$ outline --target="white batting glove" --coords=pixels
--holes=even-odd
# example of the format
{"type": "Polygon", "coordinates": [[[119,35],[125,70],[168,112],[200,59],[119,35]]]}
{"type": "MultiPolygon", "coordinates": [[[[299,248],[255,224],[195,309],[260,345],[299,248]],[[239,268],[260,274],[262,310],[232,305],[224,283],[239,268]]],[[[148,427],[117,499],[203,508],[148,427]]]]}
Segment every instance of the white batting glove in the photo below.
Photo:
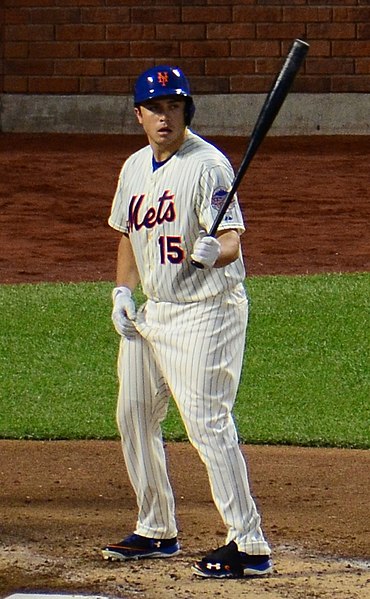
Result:
{"type": "Polygon", "coordinates": [[[115,328],[118,334],[127,338],[128,339],[132,339],[137,333],[135,326],[133,322],[136,317],[136,309],[130,289],[124,286],[113,288],[112,296],[113,302],[112,320],[115,328]]]}
{"type": "Polygon", "coordinates": [[[191,255],[191,259],[201,264],[207,269],[212,268],[217,260],[220,254],[221,250],[221,245],[219,241],[214,237],[206,235],[197,239],[194,245],[193,249],[193,253],[191,255]]]}

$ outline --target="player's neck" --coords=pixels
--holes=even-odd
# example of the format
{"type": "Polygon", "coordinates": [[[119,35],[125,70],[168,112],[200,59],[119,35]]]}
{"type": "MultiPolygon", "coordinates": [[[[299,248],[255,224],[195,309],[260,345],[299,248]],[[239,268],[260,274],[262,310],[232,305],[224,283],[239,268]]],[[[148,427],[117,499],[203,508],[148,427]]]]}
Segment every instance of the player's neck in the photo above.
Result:
{"type": "Polygon", "coordinates": [[[165,144],[157,143],[153,140],[149,140],[153,153],[155,161],[159,163],[164,162],[169,159],[172,155],[176,153],[185,141],[187,134],[187,129],[185,129],[182,134],[178,137],[171,143],[165,144]]]}

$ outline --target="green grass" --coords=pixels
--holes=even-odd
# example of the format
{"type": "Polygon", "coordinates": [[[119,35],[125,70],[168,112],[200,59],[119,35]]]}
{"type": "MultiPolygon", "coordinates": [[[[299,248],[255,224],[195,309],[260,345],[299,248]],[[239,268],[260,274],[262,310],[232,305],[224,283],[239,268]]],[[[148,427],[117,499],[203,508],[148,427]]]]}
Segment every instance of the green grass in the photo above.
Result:
{"type": "Polygon", "coordinates": [[[106,284],[9,285],[1,288],[1,304],[3,321],[0,355],[1,391],[0,436],[14,438],[62,438],[113,437],[115,433],[114,409],[116,392],[115,355],[119,340],[112,330],[110,318],[110,286],[106,284]]]}
{"type": "Polygon", "coordinates": [[[369,275],[321,275],[323,276],[280,278],[282,277],[257,278],[251,281],[251,313],[248,346],[236,411],[241,437],[248,441],[298,444],[369,447],[370,436],[369,319],[370,308],[369,275]]]}
{"type": "MultiPolygon", "coordinates": [[[[370,274],[338,274],[294,277],[253,277],[248,280],[248,291],[251,298],[247,348],[235,412],[240,438],[244,442],[370,448],[369,381],[369,290],[370,274]]],[[[44,439],[116,438],[115,408],[117,391],[116,366],[118,339],[110,320],[110,283],[72,284],[4,285],[0,287],[1,326],[0,353],[0,437],[44,439]]],[[[183,426],[172,402],[164,426],[165,438],[177,440],[186,438],[183,426]]],[[[138,303],[143,297],[137,294],[138,303]]]]}

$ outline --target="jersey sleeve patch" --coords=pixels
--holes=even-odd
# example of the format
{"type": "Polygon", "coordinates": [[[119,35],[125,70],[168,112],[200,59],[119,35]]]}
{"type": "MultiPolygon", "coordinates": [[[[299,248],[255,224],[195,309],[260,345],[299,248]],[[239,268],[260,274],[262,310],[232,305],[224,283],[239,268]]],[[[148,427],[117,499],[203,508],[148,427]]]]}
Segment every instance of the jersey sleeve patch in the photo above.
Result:
{"type": "MultiPolygon", "coordinates": [[[[214,190],[211,200],[211,207],[218,212],[222,206],[228,192],[228,190],[223,187],[219,187],[214,190]]],[[[227,215],[231,213],[234,208],[236,204],[235,197],[230,204],[225,214],[226,221],[227,219],[227,215]]]]}

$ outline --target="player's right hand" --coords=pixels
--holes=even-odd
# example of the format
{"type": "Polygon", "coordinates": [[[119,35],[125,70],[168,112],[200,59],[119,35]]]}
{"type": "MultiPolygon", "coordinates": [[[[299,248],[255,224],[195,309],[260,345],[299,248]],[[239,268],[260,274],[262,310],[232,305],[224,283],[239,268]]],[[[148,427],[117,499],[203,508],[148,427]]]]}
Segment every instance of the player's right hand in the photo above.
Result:
{"type": "Polygon", "coordinates": [[[219,241],[215,238],[211,236],[205,235],[201,235],[195,242],[192,254],[191,255],[191,259],[196,262],[200,264],[207,269],[212,268],[217,260],[221,252],[221,245],[219,241]]]}
{"type": "Polygon", "coordinates": [[[132,297],[131,290],[124,286],[113,288],[112,297],[113,303],[112,320],[115,328],[118,334],[127,338],[130,339],[134,338],[137,333],[133,320],[134,321],[136,317],[136,308],[132,297]]]}

